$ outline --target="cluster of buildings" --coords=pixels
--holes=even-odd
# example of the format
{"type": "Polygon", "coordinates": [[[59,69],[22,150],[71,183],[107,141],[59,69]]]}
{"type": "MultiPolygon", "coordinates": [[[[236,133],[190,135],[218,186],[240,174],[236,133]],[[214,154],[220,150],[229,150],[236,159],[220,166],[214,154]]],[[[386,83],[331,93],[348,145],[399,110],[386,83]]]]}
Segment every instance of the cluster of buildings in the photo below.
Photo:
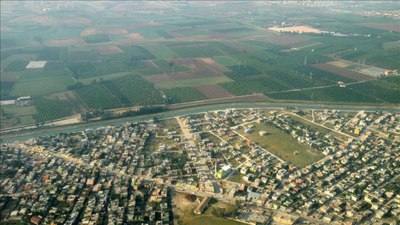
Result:
{"type": "MultiPolygon", "coordinates": [[[[173,214],[170,190],[197,195],[203,199],[193,211],[197,214],[204,213],[211,199],[237,205],[238,211],[231,219],[249,223],[269,223],[294,224],[300,221],[313,223],[378,224],[400,216],[400,114],[385,112],[348,112],[333,110],[312,110],[284,109],[272,110],[248,109],[216,111],[170,119],[167,122],[151,121],[90,129],[69,133],[61,133],[29,140],[2,144],[0,154],[2,177],[0,181],[0,218],[5,221],[22,220],[37,224],[119,224],[126,223],[173,224],[173,214]],[[265,124],[283,131],[293,140],[321,154],[323,158],[301,167],[282,159],[243,134],[255,132],[254,124],[265,124]],[[305,124],[294,118],[301,118],[309,123],[305,124]]],[[[269,138],[268,132],[261,130],[254,134],[260,137],[269,138]]]]}

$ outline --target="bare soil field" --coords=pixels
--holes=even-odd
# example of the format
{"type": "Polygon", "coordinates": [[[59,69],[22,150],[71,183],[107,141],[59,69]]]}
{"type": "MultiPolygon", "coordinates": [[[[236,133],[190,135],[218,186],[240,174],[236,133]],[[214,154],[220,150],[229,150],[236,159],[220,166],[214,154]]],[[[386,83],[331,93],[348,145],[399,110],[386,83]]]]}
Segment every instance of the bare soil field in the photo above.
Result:
{"type": "Polygon", "coordinates": [[[267,42],[273,44],[284,46],[304,45],[305,44],[312,43],[309,41],[301,38],[296,35],[288,34],[280,34],[279,36],[277,35],[263,36],[256,39],[259,40],[267,42]]]}
{"type": "Polygon", "coordinates": [[[209,66],[209,68],[218,72],[221,73],[227,72],[229,69],[224,66],[217,63],[212,59],[210,58],[199,58],[199,60],[200,60],[209,66]]]}
{"type": "Polygon", "coordinates": [[[126,34],[126,36],[128,39],[139,40],[141,40],[145,38],[139,33],[128,33],[130,34],[126,34]]]}
{"type": "Polygon", "coordinates": [[[321,63],[319,64],[314,64],[313,67],[326,71],[334,73],[344,77],[350,78],[359,81],[368,80],[373,78],[373,77],[356,72],[346,69],[329,64],[325,63],[321,63]]]}
{"type": "Polygon", "coordinates": [[[97,52],[98,50],[99,54],[104,55],[109,55],[121,53],[124,51],[122,49],[115,45],[111,45],[109,46],[104,46],[97,48],[97,52]]]}
{"type": "Polygon", "coordinates": [[[99,33],[99,32],[100,31],[95,28],[85,28],[80,34],[81,37],[84,37],[93,35],[99,33]]]}
{"type": "Polygon", "coordinates": [[[344,61],[339,60],[337,61],[333,61],[326,63],[337,67],[344,68],[348,67],[354,64],[352,64],[352,63],[344,61]]]}
{"type": "Polygon", "coordinates": [[[204,85],[198,86],[195,88],[203,94],[203,95],[209,99],[221,98],[232,97],[234,96],[223,88],[217,85],[212,85],[212,84],[210,85],[204,85]]]}
{"type": "Polygon", "coordinates": [[[51,46],[63,47],[66,46],[78,45],[85,44],[85,41],[81,38],[70,38],[66,39],[56,39],[50,40],[46,42],[46,45],[51,46]]]}
{"type": "Polygon", "coordinates": [[[275,27],[267,28],[270,30],[280,32],[286,32],[303,33],[323,33],[326,31],[322,31],[318,29],[308,26],[293,26],[291,27],[286,27],[278,28],[280,27],[275,27]]]}

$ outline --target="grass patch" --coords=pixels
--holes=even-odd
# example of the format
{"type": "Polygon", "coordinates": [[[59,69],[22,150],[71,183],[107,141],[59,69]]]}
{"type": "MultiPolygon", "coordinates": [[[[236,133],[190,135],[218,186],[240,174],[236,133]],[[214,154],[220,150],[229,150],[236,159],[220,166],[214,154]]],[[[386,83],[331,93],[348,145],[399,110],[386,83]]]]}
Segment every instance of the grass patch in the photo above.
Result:
{"type": "Polygon", "coordinates": [[[242,183],[243,182],[242,178],[242,174],[238,171],[234,171],[236,172],[231,176],[228,178],[228,180],[234,182],[238,183],[242,183]]]}

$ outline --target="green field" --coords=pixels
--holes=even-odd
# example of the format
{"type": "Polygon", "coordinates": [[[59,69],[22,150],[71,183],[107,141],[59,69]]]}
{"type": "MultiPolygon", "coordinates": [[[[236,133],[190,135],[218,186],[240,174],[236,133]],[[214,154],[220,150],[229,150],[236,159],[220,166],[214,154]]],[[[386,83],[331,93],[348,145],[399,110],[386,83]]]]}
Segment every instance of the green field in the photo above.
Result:
{"type": "Polygon", "coordinates": [[[88,36],[84,37],[83,37],[86,42],[89,43],[97,43],[106,42],[110,41],[110,39],[107,35],[103,34],[95,34],[93,35],[88,36]]]}
{"type": "Polygon", "coordinates": [[[163,99],[158,90],[154,86],[154,85],[145,80],[139,76],[128,76],[126,77],[118,78],[110,81],[118,88],[122,95],[123,95],[134,105],[150,105],[161,104],[163,103],[163,99]]]}
{"type": "Polygon", "coordinates": [[[92,84],[94,85],[85,86],[75,90],[75,91],[90,109],[105,109],[116,108],[121,106],[121,103],[115,97],[111,95],[109,91],[106,89],[100,84],[92,84]]]}
{"type": "MultiPolygon", "coordinates": [[[[331,13],[308,11],[306,17],[299,16],[298,9],[284,7],[276,12],[275,6],[265,7],[249,4],[246,8],[233,4],[233,12],[229,7],[204,5],[204,11],[196,11],[190,4],[183,10],[177,10],[165,4],[160,12],[149,13],[145,10],[140,10],[135,14],[117,12],[107,4],[99,3],[95,9],[90,6],[79,7],[79,13],[71,9],[68,13],[53,11],[45,15],[38,15],[29,8],[21,8],[25,17],[15,13],[15,18],[5,17],[2,22],[0,65],[1,99],[14,99],[21,96],[48,97],[52,94],[74,89],[91,109],[121,107],[197,101],[205,98],[194,87],[201,85],[217,84],[236,96],[252,94],[265,94],[274,99],[308,101],[339,102],[362,104],[376,103],[399,104],[400,90],[395,78],[379,80],[340,88],[335,86],[339,80],[349,84],[353,79],[315,68],[314,64],[340,60],[345,60],[386,69],[400,69],[399,32],[396,26],[398,21],[387,16],[365,16],[353,14],[331,13]],[[342,32],[342,35],[323,34],[293,34],[273,32],[268,27],[278,26],[285,20],[331,32],[342,32]],[[25,69],[28,61],[47,60],[46,67],[39,69],[25,69]],[[155,80],[153,85],[140,77],[160,75],[160,81],[155,80]],[[329,86],[333,87],[290,92],[282,92],[286,90],[329,86]],[[196,75],[199,79],[186,79],[181,71],[196,75]],[[190,63],[195,58],[210,58],[214,61],[205,60],[200,63],[190,63]],[[180,77],[171,83],[166,75],[180,77]],[[162,99],[163,91],[170,99],[162,99]]],[[[54,98],[54,107],[69,103],[54,98]]],[[[37,118],[53,120],[53,116],[42,116],[41,109],[37,118]]],[[[57,117],[69,114],[61,113],[57,117]]]]}
{"type": "Polygon", "coordinates": [[[164,92],[167,97],[169,101],[169,103],[178,103],[196,101],[201,100],[205,100],[206,98],[203,94],[196,89],[195,88],[187,87],[183,87],[181,88],[177,88],[165,89],[164,92]]]}
{"type": "Polygon", "coordinates": [[[353,85],[343,88],[337,86],[312,90],[308,90],[287,92],[268,94],[266,96],[277,99],[311,100],[312,101],[341,102],[375,103],[380,103],[384,102],[391,103],[399,103],[400,85],[400,77],[390,77],[380,80],[374,80],[364,83],[357,84],[353,85]]]}
{"type": "Polygon", "coordinates": [[[299,143],[295,140],[293,140],[291,136],[283,131],[273,126],[260,123],[253,123],[254,127],[251,134],[245,134],[241,129],[240,133],[249,139],[257,143],[268,151],[275,155],[284,160],[292,163],[298,166],[303,167],[321,159],[323,156],[322,154],[317,152],[310,147],[299,143]],[[259,135],[258,131],[266,131],[268,135],[262,136],[259,135]]]}
{"type": "Polygon", "coordinates": [[[67,87],[74,84],[74,82],[71,77],[49,77],[42,79],[42,78],[26,80],[19,80],[14,86],[11,92],[12,95],[17,96],[40,96],[63,91],[67,90],[67,87]]]}
{"type": "Polygon", "coordinates": [[[153,44],[149,45],[145,45],[145,47],[148,51],[159,59],[168,59],[178,57],[178,55],[174,52],[162,44],[153,44]]]}
{"type": "Polygon", "coordinates": [[[5,118],[1,120],[1,128],[7,128],[15,126],[20,126],[33,124],[35,123],[34,116],[37,112],[35,106],[16,106],[12,105],[14,106],[1,106],[1,111],[2,117],[4,116],[5,118]]]}
{"type": "Polygon", "coordinates": [[[37,114],[34,117],[35,121],[40,122],[48,121],[65,117],[72,115],[73,112],[79,112],[79,105],[80,104],[75,101],[69,100],[60,100],[41,98],[36,98],[35,101],[35,105],[37,110],[37,114]]]}
{"type": "Polygon", "coordinates": [[[233,81],[229,78],[225,76],[217,76],[215,77],[204,78],[194,79],[182,80],[171,82],[165,82],[157,84],[156,86],[160,88],[165,88],[165,89],[181,87],[192,87],[201,85],[214,84],[222,83],[226,82],[230,82],[233,81]]]}

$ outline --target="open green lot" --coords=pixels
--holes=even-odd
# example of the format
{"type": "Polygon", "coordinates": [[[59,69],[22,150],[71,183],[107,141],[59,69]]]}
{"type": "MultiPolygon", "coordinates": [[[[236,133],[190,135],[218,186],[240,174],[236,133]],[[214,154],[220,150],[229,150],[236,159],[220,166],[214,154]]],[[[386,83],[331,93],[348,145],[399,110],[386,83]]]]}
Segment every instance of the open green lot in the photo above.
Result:
{"type": "Polygon", "coordinates": [[[321,159],[323,155],[310,147],[302,144],[293,139],[290,135],[279,129],[270,125],[265,124],[261,123],[253,123],[254,127],[250,129],[252,130],[251,134],[247,134],[242,130],[239,132],[247,138],[257,143],[268,151],[275,155],[284,160],[292,163],[298,166],[303,167],[321,159]],[[260,136],[258,131],[265,131],[268,133],[264,136],[260,136]]]}

